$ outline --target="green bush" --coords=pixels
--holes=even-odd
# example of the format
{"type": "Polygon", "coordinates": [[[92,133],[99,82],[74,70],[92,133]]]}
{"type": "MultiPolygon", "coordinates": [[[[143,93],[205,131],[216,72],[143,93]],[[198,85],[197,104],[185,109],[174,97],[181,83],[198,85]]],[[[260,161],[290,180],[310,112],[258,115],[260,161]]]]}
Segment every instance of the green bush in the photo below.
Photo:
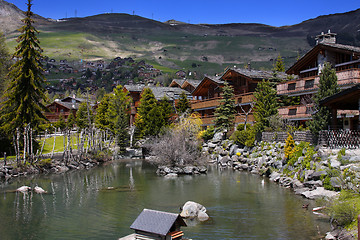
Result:
{"type": "Polygon", "coordinates": [[[210,126],[209,128],[208,126],[206,130],[201,132],[201,137],[204,141],[208,141],[208,140],[212,139],[215,133],[215,129],[214,126],[210,126]]]}
{"type": "Polygon", "coordinates": [[[343,190],[340,194],[339,198],[330,202],[329,201],[330,206],[328,206],[327,210],[334,223],[335,223],[340,226],[347,227],[351,227],[355,222],[356,224],[356,219],[360,212],[360,196],[357,194],[351,193],[353,192],[343,190]]]}
{"type": "Polygon", "coordinates": [[[342,189],[337,189],[332,186],[330,181],[332,177],[340,177],[340,171],[335,169],[331,169],[327,170],[327,175],[323,177],[322,178],[323,184],[325,189],[333,191],[338,191],[342,189]]]}
{"type": "Polygon", "coordinates": [[[236,143],[243,146],[253,147],[254,146],[255,138],[255,132],[252,126],[249,124],[246,125],[246,131],[244,124],[239,124],[237,127],[236,131],[234,132],[230,138],[232,140],[236,143]]]}

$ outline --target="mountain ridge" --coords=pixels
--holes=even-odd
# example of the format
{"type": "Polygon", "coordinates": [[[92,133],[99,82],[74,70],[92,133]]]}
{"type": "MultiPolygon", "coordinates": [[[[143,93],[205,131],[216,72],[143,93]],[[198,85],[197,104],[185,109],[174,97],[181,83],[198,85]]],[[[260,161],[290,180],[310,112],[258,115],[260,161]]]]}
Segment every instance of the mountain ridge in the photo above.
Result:
{"type": "MultiPolygon", "coordinates": [[[[349,12],[324,15],[293,25],[277,27],[259,23],[198,24],[190,24],[172,20],[165,23],[135,15],[120,13],[110,13],[78,18],[63,19],[55,21],[36,16],[36,26],[40,33],[39,37],[45,54],[51,57],[78,59],[111,59],[117,56],[147,59],[153,63],[176,69],[187,69],[193,71],[200,71],[211,74],[219,71],[230,65],[247,65],[251,63],[251,67],[268,69],[272,68],[273,62],[280,53],[283,58],[287,67],[292,65],[297,58],[308,51],[315,43],[315,37],[322,32],[327,32],[329,29],[337,34],[338,43],[360,46],[360,8],[349,12]]],[[[24,16],[22,11],[12,4],[8,3],[4,0],[0,0],[0,26],[6,26],[10,47],[15,46],[16,29],[22,25],[20,19],[24,16]]]]}

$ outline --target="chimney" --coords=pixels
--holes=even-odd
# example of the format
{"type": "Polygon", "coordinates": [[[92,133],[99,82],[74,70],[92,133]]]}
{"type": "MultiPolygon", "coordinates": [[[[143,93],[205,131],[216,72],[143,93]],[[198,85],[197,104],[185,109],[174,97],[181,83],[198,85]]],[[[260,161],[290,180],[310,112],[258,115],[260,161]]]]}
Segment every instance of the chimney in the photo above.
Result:
{"type": "Polygon", "coordinates": [[[336,42],[336,35],[338,34],[334,33],[330,33],[332,32],[329,30],[328,31],[325,35],[323,31],[320,35],[317,35],[315,39],[316,39],[316,43],[317,45],[319,44],[326,43],[335,44],[336,42]]]}

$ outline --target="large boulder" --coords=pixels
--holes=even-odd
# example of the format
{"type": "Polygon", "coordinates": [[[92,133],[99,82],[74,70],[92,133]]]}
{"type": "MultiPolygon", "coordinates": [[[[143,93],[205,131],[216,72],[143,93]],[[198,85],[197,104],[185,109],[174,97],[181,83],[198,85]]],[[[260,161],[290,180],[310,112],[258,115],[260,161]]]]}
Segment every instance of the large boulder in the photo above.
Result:
{"type": "Polygon", "coordinates": [[[218,132],[216,133],[215,133],[211,141],[213,143],[218,143],[222,141],[223,139],[224,133],[222,132],[218,132]]]}
{"type": "Polygon", "coordinates": [[[314,199],[325,198],[330,199],[337,196],[339,194],[336,192],[327,190],[323,187],[318,187],[314,190],[311,190],[303,192],[301,195],[309,199],[314,199]]]}
{"type": "Polygon", "coordinates": [[[204,221],[208,220],[209,217],[206,212],[206,208],[202,205],[198,203],[191,201],[187,201],[182,208],[182,212],[181,212],[180,216],[184,218],[191,218],[189,219],[198,218],[199,220],[200,221],[204,221]]]}

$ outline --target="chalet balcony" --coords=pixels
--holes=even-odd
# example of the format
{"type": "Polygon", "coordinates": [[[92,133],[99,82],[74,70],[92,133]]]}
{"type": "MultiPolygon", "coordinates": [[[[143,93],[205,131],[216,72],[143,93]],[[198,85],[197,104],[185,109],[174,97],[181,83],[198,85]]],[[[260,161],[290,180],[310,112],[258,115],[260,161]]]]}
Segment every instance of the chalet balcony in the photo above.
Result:
{"type": "MultiPolygon", "coordinates": [[[[223,98],[219,97],[218,98],[214,98],[203,100],[192,100],[191,102],[191,106],[192,110],[199,111],[201,110],[214,109],[218,106],[220,105],[220,100],[223,98]]],[[[252,93],[248,93],[246,94],[241,94],[234,96],[235,102],[235,104],[245,104],[243,105],[250,103],[254,101],[254,97],[252,93]]]]}
{"type": "Polygon", "coordinates": [[[287,107],[279,108],[278,111],[280,116],[285,119],[294,120],[307,120],[311,119],[312,106],[289,106],[287,107]]]}
{"type": "MultiPolygon", "coordinates": [[[[202,126],[207,126],[214,125],[215,119],[216,118],[213,114],[212,116],[209,116],[201,117],[202,122],[202,126]]],[[[245,123],[245,115],[239,115],[239,114],[235,116],[235,124],[245,123]]],[[[247,123],[252,123],[254,122],[254,118],[253,114],[249,114],[247,118],[247,123]]]]}
{"type": "MultiPolygon", "coordinates": [[[[289,81],[285,83],[279,84],[277,86],[277,91],[278,95],[300,96],[299,95],[315,93],[318,87],[320,76],[312,76],[314,77],[303,78],[296,80],[289,81]]],[[[341,89],[348,88],[356,84],[360,83],[360,69],[357,68],[353,69],[349,69],[335,72],[338,78],[338,83],[341,89]]]]}
{"type": "Polygon", "coordinates": [[[44,115],[49,121],[50,122],[57,122],[59,119],[61,114],[64,118],[64,120],[66,120],[70,114],[70,112],[45,112],[44,115]]]}

